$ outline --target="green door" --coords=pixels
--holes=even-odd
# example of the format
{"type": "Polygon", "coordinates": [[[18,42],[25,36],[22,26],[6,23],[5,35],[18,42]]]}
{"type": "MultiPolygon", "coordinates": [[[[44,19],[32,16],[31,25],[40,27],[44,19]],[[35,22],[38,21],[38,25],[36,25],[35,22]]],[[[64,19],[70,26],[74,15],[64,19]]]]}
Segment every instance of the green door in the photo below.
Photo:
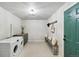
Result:
{"type": "Polygon", "coordinates": [[[67,57],[74,57],[79,56],[79,3],[77,3],[77,4],[70,8],[64,12],[64,56],[67,57]]]}

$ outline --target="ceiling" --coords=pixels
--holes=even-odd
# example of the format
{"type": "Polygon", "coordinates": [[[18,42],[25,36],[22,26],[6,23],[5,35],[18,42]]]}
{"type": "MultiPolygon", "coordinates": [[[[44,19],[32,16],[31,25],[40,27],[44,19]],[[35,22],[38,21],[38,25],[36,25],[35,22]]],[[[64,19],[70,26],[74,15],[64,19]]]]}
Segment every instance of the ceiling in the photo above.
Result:
{"type": "Polygon", "coordinates": [[[51,15],[59,9],[65,2],[0,2],[0,6],[7,10],[16,16],[22,19],[23,20],[47,20],[50,16],[51,18],[51,15]],[[29,12],[30,7],[31,8],[34,8],[36,10],[36,14],[35,15],[31,15],[29,12]]]}

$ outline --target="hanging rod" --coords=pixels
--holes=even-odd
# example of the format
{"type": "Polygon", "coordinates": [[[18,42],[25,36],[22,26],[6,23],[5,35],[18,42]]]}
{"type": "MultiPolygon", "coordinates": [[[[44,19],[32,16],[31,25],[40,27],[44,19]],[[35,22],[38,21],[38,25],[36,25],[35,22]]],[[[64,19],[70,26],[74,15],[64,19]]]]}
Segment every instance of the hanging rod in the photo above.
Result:
{"type": "Polygon", "coordinates": [[[58,20],[54,21],[48,24],[54,24],[58,22],[56,21],[58,20]]]}
{"type": "Polygon", "coordinates": [[[51,22],[46,25],[49,27],[49,25],[57,23],[57,19],[56,21],[51,22]]]}

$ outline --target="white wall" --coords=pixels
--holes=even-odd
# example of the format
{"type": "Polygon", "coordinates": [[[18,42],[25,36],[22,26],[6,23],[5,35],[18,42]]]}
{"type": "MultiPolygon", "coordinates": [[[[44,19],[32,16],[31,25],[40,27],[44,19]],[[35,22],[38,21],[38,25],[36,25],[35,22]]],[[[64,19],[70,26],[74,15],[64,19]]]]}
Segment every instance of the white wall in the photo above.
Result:
{"type": "MultiPolygon", "coordinates": [[[[58,10],[48,19],[50,23],[51,22],[55,20],[57,20],[57,24],[55,24],[55,26],[56,30],[54,35],[58,41],[59,47],[59,56],[64,56],[64,40],[63,42],[64,34],[64,11],[66,10],[75,4],[76,3],[70,2],[72,3],[67,3],[65,4],[58,10]]],[[[49,35],[51,34],[50,32],[49,35]]]]}
{"type": "Polygon", "coordinates": [[[46,23],[47,25],[47,20],[24,20],[23,23],[24,28],[25,28],[24,32],[27,33],[28,33],[29,37],[28,36],[29,40],[30,41],[43,41],[44,39],[44,37],[47,32],[47,27],[46,23]]]}
{"type": "Polygon", "coordinates": [[[12,24],[12,35],[16,34],[20,34],[21,32],[21,19],[20,19],[12,14],[1,7],[0,8],[0,40],[10,36],[10,24],[12,24]]]}

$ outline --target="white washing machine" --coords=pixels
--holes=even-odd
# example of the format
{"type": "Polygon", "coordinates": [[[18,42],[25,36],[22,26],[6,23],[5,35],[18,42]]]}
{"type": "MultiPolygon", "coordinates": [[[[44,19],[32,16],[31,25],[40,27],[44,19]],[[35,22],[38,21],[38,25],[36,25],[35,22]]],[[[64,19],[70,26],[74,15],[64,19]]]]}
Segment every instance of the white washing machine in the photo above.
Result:
{"type": "Polygon", "coordinates": [[[13,37],[8,39],[2,40],[0,42],[0,57],[15,57],[19,56],[19,42],[20,44],[19,39],[15,38],[17,37],[13,37]]]}
{"type": "Polygon", "coordinates": [[[24,41],[22,36],[18,36],[14,38],[17,38],[19,41],[19,54],[22,53],[24,41]]]}

